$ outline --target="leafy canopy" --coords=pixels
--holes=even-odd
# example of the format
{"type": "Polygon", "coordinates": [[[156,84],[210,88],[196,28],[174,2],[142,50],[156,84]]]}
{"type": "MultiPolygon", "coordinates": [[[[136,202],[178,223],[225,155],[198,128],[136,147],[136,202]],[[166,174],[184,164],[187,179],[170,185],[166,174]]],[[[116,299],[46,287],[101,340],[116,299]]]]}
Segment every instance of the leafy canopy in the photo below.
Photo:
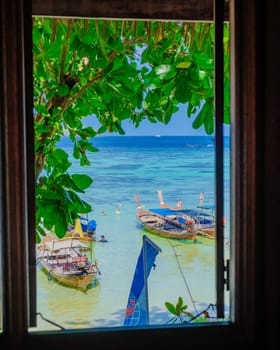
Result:
{"type": "MultiPolygon", "coordinates": [[[[73,223],[79,213],[89,213],[92,206],[81,199],[81,195],[94,181],[86,175],[70,175],[69,170],[71,163],[66,152],[56,146],[62,135],[68,134],[73,144],[73,157],[79,160],[81,166],[91,165],[86,153],[99,151],[93,145],[94,137],[107,132],[125,135],[121,122],[128,119],[137,128],[145,118],[152,123],[168,123],[181,104],[186,104],[186,118],[193,118],[193,128],[204,126],[205,132],[210,135],[214,133],[214,30],[213,23],[163,22],[156,21],[121,21],[34,17],[33,22],[33,63],[36,199],[37,240],[46,233],[44,229],[53,229],[58,237],[63,237],[67,231],[69,223],[73,223]],[[101,125],[98,129],[83,124],[83,118],[90,117],[101,125]]],[[[225,24],[224,44],[225,48],[225,123],[229,124],[229,38],[228,25],[225,24]]]]}

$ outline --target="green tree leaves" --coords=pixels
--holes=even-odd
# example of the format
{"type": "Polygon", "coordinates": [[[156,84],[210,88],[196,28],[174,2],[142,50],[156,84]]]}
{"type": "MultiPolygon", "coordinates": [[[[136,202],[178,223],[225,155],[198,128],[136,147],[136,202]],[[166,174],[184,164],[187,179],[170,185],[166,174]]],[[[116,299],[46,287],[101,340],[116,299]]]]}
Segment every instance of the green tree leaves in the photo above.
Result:
{"type": "MultiPolygon", "coordinates": [[[[69,176],[67,172],[71,165],[67,155],[57,148],[57,143],[63,135],[68,134],[73,144],[73,157],[80,160],[81,167],[91,165],[86,153],[99,151],[94,147],[94,137],[107,132],[113,132],[123,135],[125,131],[122,126],[123,120],[129,120],[137,128],[145,118],[153,123],[168,123],[181,104],[186,104],[187,110],[186,117],[193,118],[193,113],[199,111],[193,122],[193,128],[204,127],[206,133],[210,135],[214,133],[213,87],[214,83],[214,29],[212,23],[190,23],[147,21],[122,21],[33,17],[33,67],[36,189],[37,220],[38,234],[42,233],[42,224],[49,228],[52,224],[60,237],[81,210],[88,212],[91,207],[79,198],[78,193],[83,193],[91,184],[89,180],[76,175],[69,176]],[[98,121],[100,127],[97,131],[91,126],[83,126],[83,119],[89,116],[98,121]]],[[[229,124],[229,53],[228,48],[229,36],[228,25],[225,26],[225,122],[229,124]]]]}
{"type": "Polygon", "coordinates": [[[168,311],[173,315],[175,315],[176,316],[171,319],[172,323],[174,323],[179,319],[181,323],[184,323],[184,320],[187,315],[188,318],[192,318],[194,316],[189,312],[187,311],[188,305],[185,305],[183,301],[182,297],[179,296],[176,304],[173,304],[169,302],[165,302],[165,305],[168,311]]]}
{"type": "Polygon", "coordinates": [[[206,132],[206,133],[210,135],[214,133],[214,128],[213,109],[213,101],[206,100],[196,117],[192,125],[194,129],[199,129],[203,124],[206,132]]]}

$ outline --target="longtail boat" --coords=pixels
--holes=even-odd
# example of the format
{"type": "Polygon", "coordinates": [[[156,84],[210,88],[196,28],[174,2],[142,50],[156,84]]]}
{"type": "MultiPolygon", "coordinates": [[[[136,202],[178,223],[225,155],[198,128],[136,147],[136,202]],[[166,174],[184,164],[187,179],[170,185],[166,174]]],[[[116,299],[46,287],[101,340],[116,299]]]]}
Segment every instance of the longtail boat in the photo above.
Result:
{"type": "Polygon", "coordinates": [[[214,239],[216,235],[215,214],[214,216],[215,205],[204,205],[204,193],[200,193],[200,205],[195,208],[191,209],[184,209],[181,207],[173,207],[169,205],[164,202],[163,197],[162,190],[157,190],[159,200],[160,204],[160,208],[150,209],[150,210],[159,214],[167,217],[176,216],[178,220],[182,223],[194,220],[194,225],[197,235],[198,235],[212,239],[214,239]]]}
{"type": "Polygon", "coordinates": [[[188,226],[182,224],[176,220],[170,219],[163,216],[154,212],[142,208],[138,208],[136,212],[136,217],[145,229],[151,233],[156,234],[163,237],[177,239],[189,240],[196,241],[196,233],[192,226],[188,226]]]}
{"type": "Polygon", "coordinates": [[[38,248],[38,256],[37,261],[46,272],[49,280],[53,279],[64,285],[76,288],[85,291],[94,281],[100,273],[99,269],[97,265],[97,261],[91,262],[90,261],[86,254],[90,249],[88,246],[77,238],[61,238],[63,239],[50,238],[42,241],[38,248]]]}

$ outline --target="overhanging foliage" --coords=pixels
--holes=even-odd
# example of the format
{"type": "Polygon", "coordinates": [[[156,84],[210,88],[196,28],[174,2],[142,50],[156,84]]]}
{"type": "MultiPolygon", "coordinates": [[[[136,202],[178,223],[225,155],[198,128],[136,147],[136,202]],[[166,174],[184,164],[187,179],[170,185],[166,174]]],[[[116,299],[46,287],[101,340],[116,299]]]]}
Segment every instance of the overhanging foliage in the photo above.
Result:
{"type": "MultiPolygon", "coordinates": [[[[94,181],[85,175],[71,175],[67,172],[71,164],[66,153],[62,150],[57,149],[57,143],[62,135],[67,133],[73,143],[73,156],[80,161],[81,166],[90,165],[86,152],[98,152],[91,142],[95,136],[108,132],[125,133],[122,127],[123,120],[130,120],[136,128],[146,119],[153,123],[168,123],[181,104],[187,104],[186,118],[193,118],[193,128],[204,126],[205,132],[210,135],[214,133],[214,30],[213,23],[164,22],[152,21],[123,21],[45,18],[35,17],[33,21],[33,55],[35,150],[37,241],[44,232],[41,226],[54,230],[58,237],[63,237],[67,230],[69,223],[73,223],[79,212],[87,213],[91,211],[91,206],[80,198],[78,193],[83,193],[94,181]],[[83,119],[90,116],[98,120],[100,126],[97,130],[92,127],[83,125],[83,119]]],[[[225,97],[224,122],[229,125],[229,38],[228,25],[225,24],[225,97]]]]}

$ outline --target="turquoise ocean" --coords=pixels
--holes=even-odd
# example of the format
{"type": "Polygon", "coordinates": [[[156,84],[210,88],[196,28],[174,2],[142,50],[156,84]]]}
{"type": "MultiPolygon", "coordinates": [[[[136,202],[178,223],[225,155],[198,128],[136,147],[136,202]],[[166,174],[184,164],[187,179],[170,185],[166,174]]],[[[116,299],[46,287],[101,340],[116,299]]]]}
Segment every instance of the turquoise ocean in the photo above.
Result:
{"type": "MultiPolygon", "coordinates": [[[[200,203],[200,193],[204,191],[204,204],[215,205],[215,146],[212,138],[207,136],[161,136],[107,136],[94,138],[92,144],[100,151],[88,154],[91,166],[79,167],[79,161],[70,157],[73,162],[70,172],[90,175],[94,181],[82,198],[93,206],[89,218],[97,221],[97,240],[103,233],[108,243],[92,242],[92,258],[97,259],[101,273],[96,281],[86,293],[58,284],[54,280],[49,281],[45,273],[38,268],[37,273],[37,310],[44,318],[38,317],[38,325],[35,330],[59,330],[58,325],[66,329],[103,328],[119,327],[123,325],[126,306],[137,260],[142,246],[142,238],[145,233],[161,250],[156,259],[156,267],[152,270],[148,280],[148,296],[150,325],[167,325],[172,316],[165,307],[166,300],[175,304],[180,295],[192,314],[197,314],[216,302],[215,275],[215,241],[207,238],[200,238],[196,244],[158,237],[142,230],[135,216],[137,206],[134,194],[139,194],[141,204],[146,208],[159,208],[159,201],[157,190],[162,190],[164,202],[174,207],[179,199],[183,202],[183,208],[196,208],[200,203]]],[[[225,136],[224,145],[224,174],[225,204],[224,215],[226,219],[225,230],[225,238],[229,238],[230,214],[229,202],[230,178],[230,138],[225,136]]],[[[73,146],[67,137],[57,145],[71,155],[73,146]]],[[[225,254],[228,254],[229,244],[225,244],[225,254]]]]}

